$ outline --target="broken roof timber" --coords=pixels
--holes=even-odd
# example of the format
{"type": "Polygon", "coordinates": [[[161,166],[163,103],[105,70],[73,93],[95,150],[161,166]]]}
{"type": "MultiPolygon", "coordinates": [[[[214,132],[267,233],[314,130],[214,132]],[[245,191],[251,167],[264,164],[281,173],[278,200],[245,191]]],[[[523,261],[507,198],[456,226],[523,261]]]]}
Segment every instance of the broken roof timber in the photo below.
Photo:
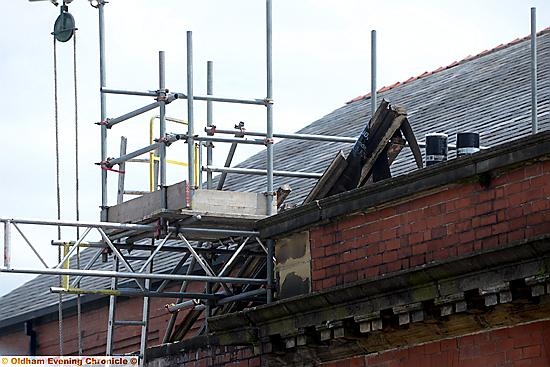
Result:
{"type": "Polygon", "coordinates": [[[368,182],[375,182],[391,177],[390,166],[404,146],[406,140],[411,148],[417,167],[422,169],[422,159],[419,147],[414,134],[407,119],[406,110],[402,107],[392,105],[386,100],[382,100],[373,117],[364,129],[347,157],[343,160],[343,152],[339,153],[325,171],[322,177],[317,183],[303,203],[306,203],[363,186],[368,182]]]}

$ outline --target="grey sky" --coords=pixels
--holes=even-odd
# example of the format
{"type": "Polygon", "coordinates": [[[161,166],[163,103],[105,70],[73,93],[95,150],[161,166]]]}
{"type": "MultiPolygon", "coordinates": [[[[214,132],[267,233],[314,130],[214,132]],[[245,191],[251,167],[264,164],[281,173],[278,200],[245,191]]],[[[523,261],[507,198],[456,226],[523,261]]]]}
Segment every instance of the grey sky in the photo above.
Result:
{"type": "MultiPolygon", "coordinates": [[[[275,130],[283,132],[295,131],[370,89],[370,29],[378,30],[378,87],[401,81],[528,34],[530,6],[538,8],[538,30],[550,26],[550,2],[541,0],[444,1],[274,0],[274,70],[275,130]]],[[[265,98],[265,2],[261,0],[194,0],[112,0],[106,7],[107,35],[107,86],[120,89],[153,90],[158,87],[158,50],[166,50],[168,89],[185,92],[185,31],[194,31],[195,94],[205,94],[207,60],[214,60],[215,95],[251,98],[265,98]]],[[[3,0],[1,40],[0,79],[2,86],[0,108],[3,114],[0,124],[0,143],[4,152],[0,185],[0,217],[56,218],[55,183],[52,39],[50,33],[59,10],[47,2],[33,3],[22,0],[3,0]]],[[[99,118],[97,34],[97,11],[90,7],[87,0],[75,0],[69,9],[76,19],[79,91],[81,219],[97,220],[100,200],[99,169],[93,163],[99,161],[99,128],[94,124],[99,118]]],[[[74,219],[74,121],[72,79],[72,45],[58,43],[59,93],[63,218],[74,219]]],[[[245,121],[248,130],[265,130],[265,112],[263,107],[215,105],[214,119],[220,128],[231,128],[237,121],[245,121]]],[[[129,151],[146,145],[148,138],[148,120],[152,113],[114,127],[109,133],[109,156],[117,156],[120,135],[129,136],[129,151]]],[[[108,116],[113,117],[151,102],[145,97],[108,97],[108,116]]],[[[58,253],[49,243],[56,235],[54,230],[28,230],[31,239],[52,263],[58,253]]],[[[30,267],[40,265],[14,234],[13,266],[30,267]]],[[[128,189],[139,189],[148,187],[145,168],[134,165],[127,169],[128,189]]],[[[15,287],[29,277],[0,274],[0,295],[15,287]]],[[[167,107],[168,116],[186,118],[186,103],[178,100],[167,107]]],[[[185,160],[186,144],[178,143],[169,148],[169,158],[185,160]]],[[[197,105],[196,110],[197,131],[202,131],[205,119],[204,105],[197,105]]],[[[185,170],[169,167],[170,183],[185,179],[185,170]]],[[[110,173],[109,202],[114,204],[116,176],[110,173]]],[[[225,147],[218,145],[215,153],[218,166],[225,158],[225,147]]],[[[244,159],[252,150],[239,148],[238,160],[244,159]]],[[[72,239],[74,233],[64,232],[64,239],[72,239]]],[[[178,131],[178,126],[169,126],[167,131],[178,131]]]]}

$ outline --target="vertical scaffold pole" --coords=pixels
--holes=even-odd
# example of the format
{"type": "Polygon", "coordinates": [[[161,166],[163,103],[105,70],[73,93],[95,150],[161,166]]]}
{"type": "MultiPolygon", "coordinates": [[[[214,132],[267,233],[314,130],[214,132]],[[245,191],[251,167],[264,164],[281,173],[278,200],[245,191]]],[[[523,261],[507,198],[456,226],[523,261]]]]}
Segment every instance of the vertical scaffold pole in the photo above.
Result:
{"type": "MultiPolygon", "coordinates": [[[[266,98],[268,102],[266,106],[267,110],[267,127],[266,131],[267,151],[267,215],[273,215],[273,207],[272,203],[274,194],[273,171],[274,148],[273,143],[273,106],[272,101],[273,97],[272,80],[272,0],[266,0],[266,56],[267,94],[266,98]]],[[[268,249],[267,258],[267,277],[268,281],[267,288],[267,303],[273,302],[274,272],[274,241],[270,239],[267,242],[268,249]]]]}
{"type": "MultiPolygon", "coordinates": [[[[159,51],[159,90],[160,96],[159,100],[160,104],[159,122],[160,128],[160,139],[164,139],[166,134],[166,107],[164,98],[166,97],[165,84],[165,55],[164,51],[159,51]]],[[[167,208],[166,195],[166,144],[161,144],[159,148],[160,170],[161,208],[165,209],[167,208]]]]}
{"type": "Polygon", "coordinates": [[[538,126],[537,103],[537,61],[537,43],[536,20],[536,8],[532,6],[531,11],[531,76],[531,111],[532,129],[532,133],[535,134],[538,132],[538,126]]]}
{"type": "Polygon", "coordinates": [[[375,112],[377,108],[377,79],[376,81],[377,75],[377,65],[376,61],[377,57],[376,30],[372,30],[371,33],[371,118],[373,117],[375,112]]]}
{"type": "Polygon", "coordinates": [[[268,103],[266,104],[267,112],[267,127],[266,131],[267,153],[267,211],[266,215],[272,215],[273,207],[272,203],[274,194],[273,171],[274,148],[273,143],[273,106],[272,101],[273,97],[272,80],[272,0],[266,0],[266,56],[267,94],[266,98],[268,103]]]}
{"type": "MultiPolygon", "coordinates": [[[[213,95],[213,61],[207,61],[207,95],[213,95]]],[[[207,166],[212,166],[213,162],[213,142],[207,142],[207,166]]],[[[213,122],[212,107],[212,101],[208,100],[206,108],[207,108],[207,127],[211,127],[213,122]]],[[[207,189],[213,189],[212,178],[212,171],[207,171],[207,189]]]]}
{"type": "MultiPolygon", "coordinates": [[[[123,173],[125,169],[125,162],[122,162],[119,166],[121,171],[118,176],[118,185],[117,200],[117,204],[121,204],[123,202],[124,196],[124,190],[125,174],[123,173]]],[[[121,136],[120,147],[120,156],[124,156],[126,154],[127,144],[127,139],[125,136],[121,136]]]]}
{"type": "MultiPolygon", "coordinates": [[[[150,306],[150,298],[145,296],[143,298],[142,316],[142,320],[140,342],[140,366],[145,366],[149,326],[150,306]]],[[[150,292],[151,288],[151,279],[145,279],[145,290],[150,292]]],[[[149,273],[153,273],[153,260],[149,264],[147,272],[149,273]]],[[[152,243],[153,247],[155,244],[153,238],[152,243]]]]}
{"type": "MultiPolygon", "coordinates": [[[[98,1],[99,25],[99,43],[100,73],[100,98],[101,122],[105,122],[107,118],[106,107],[106,95],[101,91],[106,85],[105,47],[105,36],[104,13],[104,1],[98,1]]],[[[101,170],[101,187],[102,191],[101,198],[101,221],[107,221],[107,205],[108,201],[107,194],[107,170],[101,170]]],[[[101,124],[101,162],[105,162],[107,158],[107,128],[105,124],[101,124]]]]}
{"type": "Polygon", "coordinates": [[[3,264],[6,269],[10,269],[11,257],[11,223],[8,219],[8,221],[4,222],[4,260],[3,264]]]}
{"type": "MultiPolygon", "coordinates": [[[[108,324],[106,346],[106,356],[112,356],[114,349],[114,330],[115,326],[116,304],[116,295],[110,295],[109,300],[109,305],[108,324]]],[[[115,272],[119,272],[119,261],[118,257],[113,256],[113,267],[115,272]]],[[[118,285],[118,278],[114,277],[111,280],[111,290],[116,290],[118,285]]]]}
{"type": "Polygon", "coordinates": [[[194,101],[193,90],[193,56],[192,33],[191,31],[187,31],[187,91],[188,113],[188,131],[187,135],[188,153],[188,181],[190,190],[191,202],[195,190],[194,173],[195,160],[194,153],[194,114],[193,105],[194,101]]]}

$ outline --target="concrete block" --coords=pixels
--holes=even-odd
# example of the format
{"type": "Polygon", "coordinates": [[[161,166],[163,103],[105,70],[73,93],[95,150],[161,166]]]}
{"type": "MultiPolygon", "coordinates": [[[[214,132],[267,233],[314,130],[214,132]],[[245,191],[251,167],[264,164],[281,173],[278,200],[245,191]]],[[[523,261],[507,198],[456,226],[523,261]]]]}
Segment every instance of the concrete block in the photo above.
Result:
{"type": "MultiPolygon", "coordinates": [[[[265,216],[267,212],[267,200],[265,195],[256,193],[213,190],[196,190],[192,202],[192,211],[210,213],[222,213],[226,215],[236,214],[241,215],[254,215],[265,216]]],[[[272,205],[272,212],[276,214],[276,200],[273,196],[272,205]]]]}

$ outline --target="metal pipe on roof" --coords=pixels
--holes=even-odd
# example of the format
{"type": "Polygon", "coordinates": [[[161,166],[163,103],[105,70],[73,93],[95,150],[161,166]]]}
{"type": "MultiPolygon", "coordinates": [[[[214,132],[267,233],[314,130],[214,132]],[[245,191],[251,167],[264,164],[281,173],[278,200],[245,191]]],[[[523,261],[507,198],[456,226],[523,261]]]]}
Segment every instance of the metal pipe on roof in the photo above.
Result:
{"type": "MultiPolygon", "coordinates": [[[[274,167],[273,163],[274,157],[273,134],[273,104],[269,102],[266,106],[267,110],[266,115],[267,124],[266,131],[266,141],[268,142],[267,146],[266,155],[267,160],[266,164],[267,170],[267,187],[266,198],[267,202],[266,207],[268,216],[273,214],[273,210],[272,201],[275,194],[273,187],[274,167]]],[[[266,80],[267,90],[266,101],[273,101],[273,88],[272,83],[273,79],[272,56],[272,0],[266,0],[266,80]]]]}
{"type": "Polygon", "coordinates": [[[188,129],[187,133],[188,155],[188,180],[190,192],[190,199],[192,200],[195,188],[194,175],[195,160],[194,153],[194,113],[193,106],[194,108],[193,81],[193,55],[192,32],[187,30],[187,83],[188,129]]]}
{"type": "MultiPolygon", "coordinates": [[[[207,61],[207,95],[211,96],[213,93],[213,61],[207,61]]],[[[213,123],[213,118],[212,101],[208,99],[206,109],[207,116],[206,120],[207,124],[207,128],[211,127],[213,123]]],[[[207,165],[213,165],[213,144],[209,143],[207,146],[207,165]]],[[[207,189],[213,189],[212,176],[212,172],[207,172],[207,189]]]]}
{"type": "MultiPolygon", "coordinates": [[[[213,172],[224,172],[240,174],[261,175],[267,175],[267,170],[258,169],[242,168],[216,167],[208,166],[203,168],[203,170],[207,171],[209,170],[213,172]]],[[[280,171],[275,170],[271,172],[273,176],[293,177],[317,179],[323,175],[320,173],[316,173],[293,171],[280,171]]]]}
{"type": "MultiPolygon", "coordinates": [[[[274,133],[273,136],[275,138],[281,138],[301,140],[324,141],[333,142],[352,143],[356,142],[357,138],[325,135],[304,134],[294,133],[274,133]]],[[[255,132],[243,130],[228,130],[213,128],[205,128],[205,132],[208,134],[241,134],[243,135],[265,137],[266,133],[259,132],[255,132]]]]}
{"type": "Polygon", "coordinates": [[[373,116],[377,108],[377,92],[376,88],[377,80],[376,81],[377,66],[376,62],[377,56],[376,51],[377,53],[376,46],[376,30],[372,30],[371,33],[371,117],[373,116]]]}
{"type": "Polygon", "coordinates": [[[532,129],[532,133],[535,134],[538,132],[537,97],[538,90],[537,81],[537,43],[536,20],[536,8],[532,6],[531,11],[531,111],[532,129]]]}

